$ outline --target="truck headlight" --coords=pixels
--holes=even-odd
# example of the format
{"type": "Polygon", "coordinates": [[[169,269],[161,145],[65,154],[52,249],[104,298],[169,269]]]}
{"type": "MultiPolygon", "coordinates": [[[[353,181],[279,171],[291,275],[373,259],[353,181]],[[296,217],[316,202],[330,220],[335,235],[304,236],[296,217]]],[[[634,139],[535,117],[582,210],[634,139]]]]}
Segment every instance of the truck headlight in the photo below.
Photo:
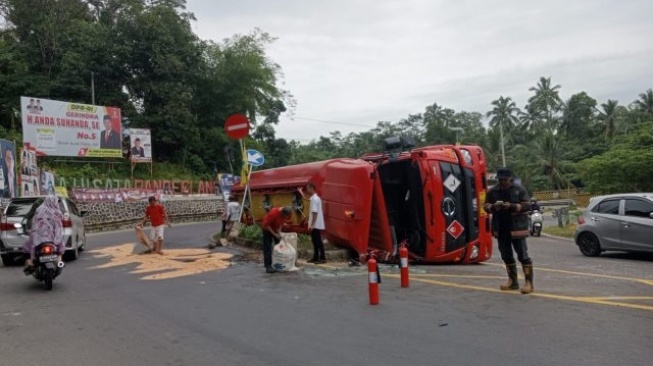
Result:
{"type": "Polygon", "coordinates": [[[479,254],[479,249],[478,245],[474,245],[472,248],[469,259],[470,258],[472,260],[477,258],[479,254]]]}

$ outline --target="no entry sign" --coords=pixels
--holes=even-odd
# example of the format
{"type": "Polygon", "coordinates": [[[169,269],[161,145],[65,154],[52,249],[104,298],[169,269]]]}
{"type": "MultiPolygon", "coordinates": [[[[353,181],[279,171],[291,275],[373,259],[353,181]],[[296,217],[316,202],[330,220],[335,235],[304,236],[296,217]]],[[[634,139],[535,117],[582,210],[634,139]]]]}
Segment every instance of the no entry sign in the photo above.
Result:
{"type": "Polygon", "coordinates": [[[233,139],[241,139],[245,137],[249,134],[250,126],[249,120],[245,115],[239,114],[233,114],[226,119],[224,127],[226,135],[233,139]]]}

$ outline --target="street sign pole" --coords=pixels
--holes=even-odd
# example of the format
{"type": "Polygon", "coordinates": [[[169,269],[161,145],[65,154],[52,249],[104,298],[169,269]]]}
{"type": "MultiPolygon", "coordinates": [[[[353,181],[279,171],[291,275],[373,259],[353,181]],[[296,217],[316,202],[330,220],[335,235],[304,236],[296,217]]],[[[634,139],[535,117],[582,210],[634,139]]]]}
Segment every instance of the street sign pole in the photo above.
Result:
{"type": "Polygon", "coordinates": [[[242,218],[242,215],[244,211],[245,205],[246,200],[247,202],[247,198],[249,198],[249,206],[251,215],[253,220],[255,219],[254,216],[252,208],[251,210],[252,203],[252,199],[250,185],[250,180],[253,167],[251,164],[248,164],[248,168],[247,181],[244,192],[243,196],[243,200],[240,206],[239,222],[242,218]]]}

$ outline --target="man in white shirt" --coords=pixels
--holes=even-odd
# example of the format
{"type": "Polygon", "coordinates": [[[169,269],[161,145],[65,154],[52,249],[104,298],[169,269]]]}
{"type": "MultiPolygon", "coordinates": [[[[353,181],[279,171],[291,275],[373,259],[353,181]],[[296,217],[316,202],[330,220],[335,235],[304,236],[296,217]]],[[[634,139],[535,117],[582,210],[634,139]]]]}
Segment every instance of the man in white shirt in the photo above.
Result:
{"type": "Polygon", "coordinates": [[[307,262],[312,263],[321,264],[326,262],[324,247],[321,235],[321,231],[325,229],[325,226],[321,199],[315,191],[315,183],[309,182],[306,187],[307,194],[310,195],[310,199],[308,228],[310,232],[314,251],[313,258],[307,262]]]}
{"type": "Polygon", "coordinates": [[[226,211],[227,226],[225,231],[228,238],[235,223],[240,220],[240,205],[236,196],[229,196],[229,203],[227,204],[226,211]]]}

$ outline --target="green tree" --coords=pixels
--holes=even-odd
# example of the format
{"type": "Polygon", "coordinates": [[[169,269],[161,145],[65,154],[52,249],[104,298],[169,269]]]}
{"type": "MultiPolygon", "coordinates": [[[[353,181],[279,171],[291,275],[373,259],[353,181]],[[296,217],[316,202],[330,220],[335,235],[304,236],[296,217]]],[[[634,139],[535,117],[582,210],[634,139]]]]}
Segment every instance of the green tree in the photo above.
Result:
{"type": "Polygon", "coordinates": [[[539,131],[545,128],[552,130],[556,130],[558,126],[555,115],[560,109],[562,102],[559,96],[560,85],[552,85],[551,78],[541,77],[537,85],[528,89],[535,94],[529,98],[528,102],[532,108],[546,119],[534,127],[539,131]]]}
{"type": "Polygon", "coordinates": [[[584,160],[577,164],[579,172],[589,191],[596,193],[611,193],[628,191],[643,192],[653,191],[653,151],[653,123],[649,123],[640,126],[636,133],[630,135],[604,153],[584,160]]]}
{"type": "Polygon", "coordinates": [[[574,140],[582,140],[592,136],[593,132],[593,126],[595,122],[595,109],[597,103],[595,99],[590,97],[584,91],[571,96],[567,102],[562,104],[563,110],[562,121],[559,132],[574,140]]]}
{"type": "Polygon", "coordinates": [[[500,98],[492,102],[493,107],[492,111],[487,112],[486,116],[491,118],[489,124],[490,128],[499,130],[501,154],[502,158],[502,166],[506,166],[505,144],[508,141],[512,131],[519,122],[517,115],[520,111],[510,97],[505,98],[501,95],[500,98]]]}
{"type": "Polygon", "coordinates": [[[538,187],[546,189],[561,189],[568,188],[571,184],[568,174],[572,168],[570,161],[572,152],[561,137],[552,131],[544,131],[536,137],[536,139],[527,145],[520,145],[515,148],[515,155],[520,157],[517,165],[522,167],[527,178],[526,183],[532,190],[536,187],[532,182],[539,176],[545,176],[548,180],[548,187],[538,187]]]}
{"type": "Polygon", "coordinates": [[[603,133],[606,139],[610,140],[615,136],[619,110],[618,101],[609,99],[606,103],[601,103],[601,108],[599,112],[598,119],[600,122],[602,127],[603,133]]]}
{"type": "Polygon", "coordinates": [[[653,118],[653,89],[649,89],[644,93],[639,94],[639,99],[633,102],[640,109],[651,115],[653,118]]]}

